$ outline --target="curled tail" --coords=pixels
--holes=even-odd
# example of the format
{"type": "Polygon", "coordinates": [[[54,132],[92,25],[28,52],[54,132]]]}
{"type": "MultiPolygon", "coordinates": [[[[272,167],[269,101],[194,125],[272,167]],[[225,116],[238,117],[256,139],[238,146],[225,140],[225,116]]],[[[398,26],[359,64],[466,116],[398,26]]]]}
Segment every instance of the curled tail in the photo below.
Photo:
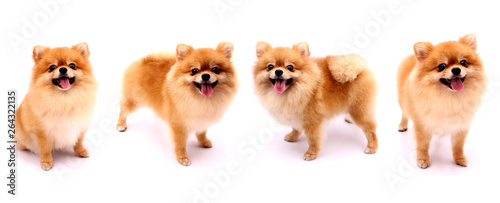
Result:
{"type": "Polygon", "coordinates": [[[167,60],[171,59],[175,59],[175,52],[165,51],[157,51],[149,53],[147,56],[146,56],[141,59],[141,61],[146,63],[149,62],[155,62],[167,60]]]}
{"type": "Polygon", "coordinates": [[[358,55],[354,54],[348,54],[350,55],[333,56],[329,56],[327,59],[328,67],[334,79],[341,83],[351,82],[351,81],[355,80],[360,73],[365,70],[369,67],[368,63],[365,59],[358,55]]]}

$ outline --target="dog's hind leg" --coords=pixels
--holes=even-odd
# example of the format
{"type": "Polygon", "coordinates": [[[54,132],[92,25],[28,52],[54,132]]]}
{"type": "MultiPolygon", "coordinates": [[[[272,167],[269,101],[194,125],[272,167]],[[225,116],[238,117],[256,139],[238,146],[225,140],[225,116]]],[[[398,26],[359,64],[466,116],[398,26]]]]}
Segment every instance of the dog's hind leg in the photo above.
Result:
{"type": "Polygon", "coordinates": [[[408,127],[408,119],[404,113],[402,113],[402,115],[400,123],[398,129],[399,132],[403,132],[407,131],[408,127]]]}
{"type": "Polygon", "coordinates": [[[374,116],[375,115],[368,110],[363,110],[367,108],[352,108],[350,111],[351,118],[353,119],[354,123],[362,129],[367,139],[367,145],[364,151],[364,152],[368,154],[372,154],[376,152],[378,148],[378,140],[376,134],[376,124],[374,116]]]}
{"type": "Polygon", "coordinates": [[[117,123],[116,128],[119,132],[123,132],[127,129],[126,120],[128,115],[133,112],[137,109],[137,105],[135,102],[128,98],[124,98],[124,101],[121,102],[120,109],[120,113],[119,118],[117,123]]]}

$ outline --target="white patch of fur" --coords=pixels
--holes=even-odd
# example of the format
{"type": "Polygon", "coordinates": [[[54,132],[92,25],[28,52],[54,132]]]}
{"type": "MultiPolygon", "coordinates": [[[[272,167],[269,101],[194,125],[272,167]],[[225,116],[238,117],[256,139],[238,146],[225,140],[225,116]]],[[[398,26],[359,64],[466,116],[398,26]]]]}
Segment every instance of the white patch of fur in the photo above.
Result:
{"type": "Polygon", "coordinates": [[[82,120],[67,118],[52,118],[52,120],[47,120],[42,123],[46,129],[46,133],[52,137],[54,142],[53,143],[53,149],[59,149],[67,147],[71,147],[75,145],[77,141],[80,134],[88,128],[89,122],[82,119],[82,120]]]}

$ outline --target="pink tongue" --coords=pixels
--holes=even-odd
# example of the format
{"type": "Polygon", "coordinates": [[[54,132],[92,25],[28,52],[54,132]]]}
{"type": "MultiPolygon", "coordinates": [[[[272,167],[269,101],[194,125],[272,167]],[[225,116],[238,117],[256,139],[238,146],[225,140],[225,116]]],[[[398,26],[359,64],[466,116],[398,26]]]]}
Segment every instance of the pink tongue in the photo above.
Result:
{"type": "Polygon", "coordinates": [[[285,80],[281,80],[277,79],[276,78],[274,87],[275,91],[279,94],[281,94],[285,91],[286,87],[286,82],[285,80]]]}
{"type": "Polygon", "coordinates": [[[462,81],[460,78],[453,78],[455,79],[451,79],[451,84],[450,84],[453,90],[459,92],[463,90],[464,88],[462,81]]]}
{"type": "Polygon", "coordinates": [[[211,96],[213,92],[213,88],[212,88],[211,84],[207,83],[200,84],[201,86],[201,91],[204,96],[209,97],[211,96]]]}
{"type": "Polygon", "coordinates": [[[60,86],[64,89],[68,89],[70,86],[69,78],[59,78],[60,86]]]}

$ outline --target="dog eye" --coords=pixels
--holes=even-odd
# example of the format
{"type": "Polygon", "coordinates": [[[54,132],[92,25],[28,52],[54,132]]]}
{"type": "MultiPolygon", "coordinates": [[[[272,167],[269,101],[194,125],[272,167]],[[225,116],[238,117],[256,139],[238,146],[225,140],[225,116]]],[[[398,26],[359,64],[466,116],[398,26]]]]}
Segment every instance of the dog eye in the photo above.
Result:
{"type": "Polygon", "coordinates": [[[199,69],[195,68],[196,69],[192,69],[192,73],[190,74],[195,75],[199,72],[199,69]]]}
{"type": "Polygon", "coordinates": [[[217,67],[213,67],[212,70],[212,72],[216,73],[214,74],[219,74],[220,72],[219,68],[217,67]]]}
{"type": "Polygon", "coordinates": [[[445,63],[443,63],[438,66],[439,72],[443,71],[447,66],[445,63]]]}
{"type": "Polygon", "coordinates": [[[51,65],[49,68],[49,72],[55,71],[54,70],[58,67],[56,65],[51,65]]]}
{"type": "Polygon", "coordinates": [[[71,69],[76,70],[76,67],[74,63],[70,63],[69,66],[71,69]]]}
{"type": "Polygon", "coordinates": [[[268,71],[272,70],[274,67],[274,65],[270,64],[268,66],[268,71]]]}
{"type": "Polygon", "coordinates": [[[292,65],[288,65],[286,68],[290,71],[294,72],[292,71],[294,71],[294,67],[292,65]]]}
{"type": "Polygon", "coordinates": [[[462,66],[467,67],[467,65],[468,65],[466,60],[462,60],[461,62],[460,60],[460,63],[462,66]]]}

